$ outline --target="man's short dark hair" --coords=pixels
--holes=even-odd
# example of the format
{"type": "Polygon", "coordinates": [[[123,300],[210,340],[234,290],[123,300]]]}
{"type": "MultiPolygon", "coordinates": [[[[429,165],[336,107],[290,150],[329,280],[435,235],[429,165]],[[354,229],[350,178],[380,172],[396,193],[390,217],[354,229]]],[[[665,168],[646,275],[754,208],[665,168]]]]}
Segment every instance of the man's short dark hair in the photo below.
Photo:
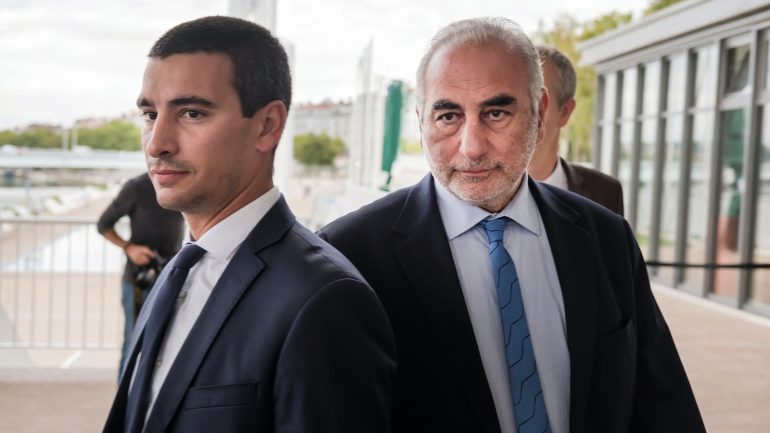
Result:
{"type": "Polygon", "coordinates": [[[220,53],[227,55],[233,64],[233,86],[239,96],[243,116],[249,118],[270,102],[276,100],[283,101],[288,111],[291,101],[291,78],[287,55],[279,41],[266,29],[252,22],[233,17],[219,16],[209,16],[180,24],[171,29],[158,39],[150,51],[149,57],[162,59],[175,54],[220,53]]]}

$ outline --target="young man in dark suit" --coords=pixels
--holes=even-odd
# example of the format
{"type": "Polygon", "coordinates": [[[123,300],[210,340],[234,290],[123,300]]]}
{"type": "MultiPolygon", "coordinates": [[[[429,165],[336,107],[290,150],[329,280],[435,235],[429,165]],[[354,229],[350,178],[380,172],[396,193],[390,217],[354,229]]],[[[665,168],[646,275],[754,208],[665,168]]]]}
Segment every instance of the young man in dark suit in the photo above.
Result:
{"type": "Polygon", "coordinates": [[[438,31],[418,69],[416,94],[423,148],[432,172],[416,185],[393,193],[328,225],[320,233],[354,263],[379,295],[391,321],[397,341],[398,371],[394,388],[392,423],[393,432],[556,433],[704,433],[704,427],[692,392],[667,326],[653,298],[640,250],[624,218],[584,198],[558,188],[532,181],[525,171],[536,143],[543,135],[542,119],[548,104],[537,51],[518,25],[500,17],[460,21],[438,31]]]}
{"type": "Polygon", "coordinates": [[[575,107],[576,75],[573,65],[565,55],[553,47],[541,45],[537,47],[541,59],[544,81],[549,97],[549,103],[543,119],[544,125],[544,138],[537,144],[528,167],[528,174],[535,179],[574,192],[600,204],[620,215],[624,214],[622,186],[618,180],[597,170],[568,162],[558,156],[560,133],[562,127],[566,126],[575,107]]]}
{"type": "Polygon", "coordinates": [[[247,21],[226,17],[208,17],[181,24],[162,36],[151,50],[137,104],[146,122],[141,138],[158,202],[165,208],[181,211],[190,229],[191,240],[165,268],[138,319],[128,362],[104,432],[387,432],[395,358],[392,330],[375,294],[348,260],[297,222],[272,181],[273,155],[285,124],[291,97],[291,81],[287,56],[277,39],[262,27],[247,21]]]}

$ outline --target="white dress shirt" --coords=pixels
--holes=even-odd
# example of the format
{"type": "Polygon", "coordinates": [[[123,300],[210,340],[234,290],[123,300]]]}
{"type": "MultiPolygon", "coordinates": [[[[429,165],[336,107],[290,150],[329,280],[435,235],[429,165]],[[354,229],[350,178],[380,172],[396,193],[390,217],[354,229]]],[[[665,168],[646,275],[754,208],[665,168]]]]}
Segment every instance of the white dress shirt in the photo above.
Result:
{"type": "MultiPolygon", "coordinates": [[[[153,374],[150,401],[146,415],[150,414],[156,398],[180,350],[211,294],[214,287],[239,247],[256,225],[282,196],[276,186],[272,189],[226,218],[210,229],[195,243],[207,251],[202,259],[191,268],[177,300],[174,314],[171,318],[155,366],[153,374]]],[[[139,364],[138,358],[135,365],[139,364]]]]}
{"type": "Polygon", "coordinates": [[[502,433],[516,433],[516,428],[498,302],[488,251],[488,240],[483,228],[476,224],[489,217],[506,216],[512,220],[506,227],[503,242],[517,270],[536,362],[552,433],[569,433],[570,364],[566,336],[566,325],[563,299],[550,246],[536,203],[531,195],[526,175],[515,197],[500,213],[494,214],[460,200],[447,191],[440,183],[435,181],[439,210],[449,241],[450,247],[500,424],[502,433]]]}
{"type": "Polygon", "coordinates": [[[563,189],[568,190],[568,184],[565,170],[564,169],[561,158],[557,158],[557,162],[554,170],[549,177],[542,181],[543,182],[563,189]]]}

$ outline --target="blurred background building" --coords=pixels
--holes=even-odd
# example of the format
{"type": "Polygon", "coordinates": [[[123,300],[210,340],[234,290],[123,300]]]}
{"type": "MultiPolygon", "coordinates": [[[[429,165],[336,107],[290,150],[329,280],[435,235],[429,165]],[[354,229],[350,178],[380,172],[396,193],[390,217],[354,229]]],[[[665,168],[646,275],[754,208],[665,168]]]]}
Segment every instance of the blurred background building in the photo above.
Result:
{"type": "Polygon", "coordinates": [[[718,0],[692,0],[679,3],[641,20],[582,43],[582,64],[595,66],[598,76],[593,141],[593,159],[597,168],[620,179],[624,187],[627,218],[636,233],[646,258],[654,265],[650,269],[653,279],[681,289],[764,315],[770,314],[770,269],[751,266],[770,263],[770,95],[770,73],[768,50],[770,38],[770,4],[765,0],[726,1],[718,0]],[[736,266],[711,268],[712,264],[736,266]]]}

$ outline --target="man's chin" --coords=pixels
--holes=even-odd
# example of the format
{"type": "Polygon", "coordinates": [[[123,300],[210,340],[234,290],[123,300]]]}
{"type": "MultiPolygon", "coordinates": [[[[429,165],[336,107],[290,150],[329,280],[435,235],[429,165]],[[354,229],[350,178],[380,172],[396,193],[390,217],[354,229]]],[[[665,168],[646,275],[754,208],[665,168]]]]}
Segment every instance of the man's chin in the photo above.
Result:
{"type": "Polygon", "coordinates": [[[499,185],[483,185],[479,183],[469,185],[465,184],[461,185],[451,185],[448,189],[453,195],[462,201],[471,205],[482,208],[491,212],[497,212],[503,209],[512,198],[513,193],[509,194],[504,193],[499,185]]]}
{"type": "Polygon", "coordinates": [[[162,188],[158,188],[156,192],[156,197],[159,205],[164,208],[169,210],[180,211],[184,208],[184,206],[180,199],[168,191],[163,191],[162,188]]]}

